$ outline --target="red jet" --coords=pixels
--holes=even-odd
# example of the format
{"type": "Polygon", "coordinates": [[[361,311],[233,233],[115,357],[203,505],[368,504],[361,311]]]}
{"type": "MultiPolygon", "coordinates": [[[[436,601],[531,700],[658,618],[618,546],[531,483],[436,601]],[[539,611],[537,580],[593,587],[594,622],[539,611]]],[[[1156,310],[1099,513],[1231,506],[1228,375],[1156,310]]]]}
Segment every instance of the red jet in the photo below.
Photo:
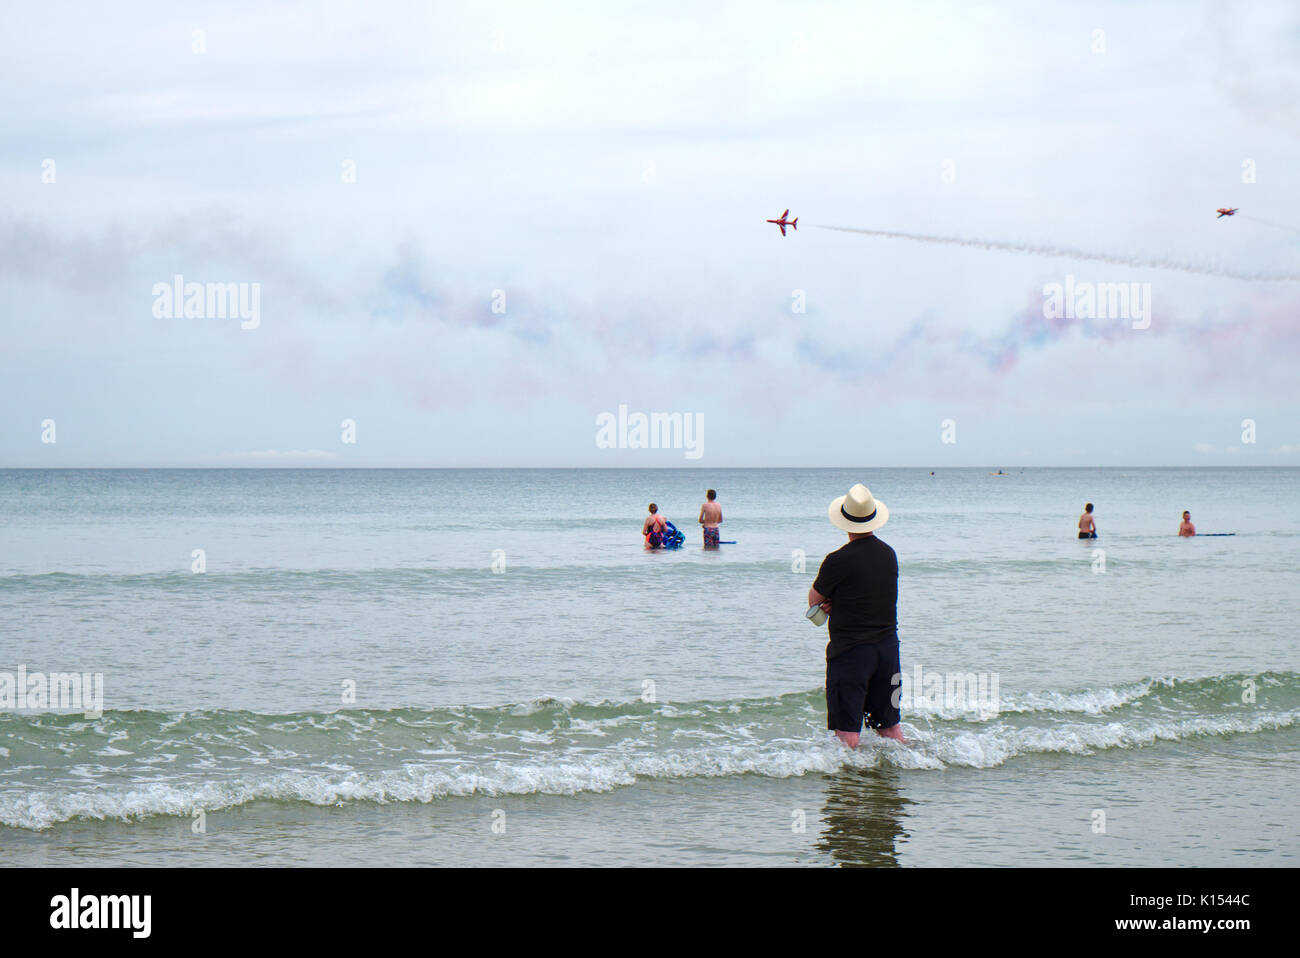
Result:
{"type": "Polygon", "coordinates": [[[786,225],[797,230],[797,216],[792,222],[786,219],[789,213],[789,209],[786,209],[781,215],[780,219],[769,219],[765,221],[780,226],[782,236],[786,236],[786,225]]]}
{"type": "Polygon", "coordinates": [[[1236,213],[1239,208],[1220,208],[1215,211],[1219,214],[1217,218],[1221,218],[1224,216],[1230,216],[1236,213]]]}

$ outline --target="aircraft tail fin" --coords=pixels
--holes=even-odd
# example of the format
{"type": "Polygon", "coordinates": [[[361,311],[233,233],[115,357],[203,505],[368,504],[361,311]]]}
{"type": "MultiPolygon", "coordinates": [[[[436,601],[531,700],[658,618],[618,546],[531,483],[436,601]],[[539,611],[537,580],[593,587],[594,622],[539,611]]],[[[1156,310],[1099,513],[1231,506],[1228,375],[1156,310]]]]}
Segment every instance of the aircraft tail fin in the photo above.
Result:
{"type": "Polygon", "coordinates": [[[798,217],[796,217],[792,222],[791,224],[792,228],[797,230],[797,225],[798,217]]]}

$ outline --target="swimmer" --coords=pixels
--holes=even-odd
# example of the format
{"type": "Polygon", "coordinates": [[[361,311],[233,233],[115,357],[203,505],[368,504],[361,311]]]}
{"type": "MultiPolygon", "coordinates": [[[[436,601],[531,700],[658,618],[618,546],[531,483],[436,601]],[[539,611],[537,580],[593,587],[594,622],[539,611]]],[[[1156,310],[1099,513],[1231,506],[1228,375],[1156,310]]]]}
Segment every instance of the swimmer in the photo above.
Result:
{"type": "Polygon", "coordinates": [[[703,528],[703,548],[708,549],[718,549],[720,541],[719,524],[723,521],[722,512],[720,506],[716,501],[716,490],[708,489],[706,493],[706,501],[702,506],[698,520],[703,528]]]}
{"type": "Polygon", "coordinates": [[[666,520],[663,516],[658,514],[657,504],[651,502],[648,507],[649,515],[643,524],[642,535],[646,537],[646,549],[656,549],[662,547],[667,526],[666,520]]]}
{"type": "Polygon", "coordinates": [[[1092,503],[1086,503],[1084,512],[1080,517],[1078,521],[1078,539],[1084,539],[1097,538],[1096,528],[1092,513],[1094,507],[1092,503]]]}

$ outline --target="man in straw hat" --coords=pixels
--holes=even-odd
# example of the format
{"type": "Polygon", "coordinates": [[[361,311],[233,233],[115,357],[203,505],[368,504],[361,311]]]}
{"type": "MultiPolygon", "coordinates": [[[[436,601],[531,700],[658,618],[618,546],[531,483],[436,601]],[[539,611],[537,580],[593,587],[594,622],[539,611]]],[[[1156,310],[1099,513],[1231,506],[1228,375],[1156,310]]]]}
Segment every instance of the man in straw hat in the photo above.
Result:
{"type": "Polygon", "coordinates": [[[848,543],[825,557],[808,596],[809,606],[819,606],[829,614],[826,691],[829,728],[850,748],[858,745],[864,721],[881,736],[903,741],[899,712],[892,695],[901,675],[896,613],[898,568],[895,551],[873,534],[888,521],[889,511],[863,484],[855,484],[848,494],[832,501],[827,512],[832,524],[848,533],[848,543]]]}

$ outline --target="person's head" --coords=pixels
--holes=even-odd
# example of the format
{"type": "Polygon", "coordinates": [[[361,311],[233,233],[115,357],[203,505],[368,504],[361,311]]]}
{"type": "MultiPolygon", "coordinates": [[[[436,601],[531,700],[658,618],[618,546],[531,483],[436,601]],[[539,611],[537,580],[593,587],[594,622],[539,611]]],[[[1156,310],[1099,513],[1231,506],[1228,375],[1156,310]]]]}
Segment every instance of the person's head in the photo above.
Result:
{"type": "Polygon", "coordinates": [[[706,496],[707,500],[712,501],[716,500],[716,491],[712,489],[707,489],[706,496]]]}
{"type": "Polygon", "coordinates": [[[1185,522],[1190,520],[1190,512],[1185,510],[1182,514],[1182,518],[1185,522]]]}
{"type": "Polygon", "coordinates": [[[1092,513],[1094,507],[1092,503],[1086,503],[1085,508],[1085,512],[1092,513]]]}
{"type": "Polygon", "coordinates": [[[648,509],[650,514],[657,514],[657,505],[653,502],[649,504],[648,509]]]}
{"type": "Polygon", "coordinates": [[[833,526],[850,535],[850,540],[862,538],[878,529],[888,521],[889,511],[885,505],[874,498],[868,488],[859,483],[854,485],[847,495],[838,497],[829,504],[828,517],[833,526]]]}

